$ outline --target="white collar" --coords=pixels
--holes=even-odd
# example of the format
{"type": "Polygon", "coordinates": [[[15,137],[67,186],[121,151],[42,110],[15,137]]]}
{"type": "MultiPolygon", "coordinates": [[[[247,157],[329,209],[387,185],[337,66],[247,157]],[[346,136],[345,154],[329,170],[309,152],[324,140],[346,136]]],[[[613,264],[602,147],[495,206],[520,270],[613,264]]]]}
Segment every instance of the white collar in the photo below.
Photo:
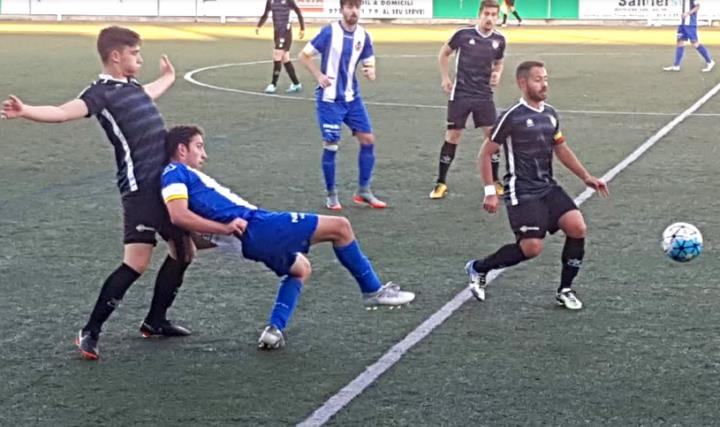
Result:
{"type": "Polygon", "coordinates": [[[495,32],[494,29],[490,31],[487,35],[483,34],[480,29],[480,25],[478,24],[476,24],[474,28],[475,30],[481,37],[486,38],[490,37],[495,32]]]}
{"type": "Polygon", "coordinates": [[[540,103],[540,107],[539,109],[535,108],[528,104],[524,97],[521,97],[519,102],[523,105],[530,109],[539,113],[545,112],[544,111],[545,107],[545,103],[543,102],[540,103]]]}
{"type": "Polygon", "coordinates": [[[122,83],[129,83],[136,80],[133,78],[129,78],[129,77],[124,80],[116,78],[111,75],[107,74],[99,74],[99,79],[104,80],[122,83]]]}

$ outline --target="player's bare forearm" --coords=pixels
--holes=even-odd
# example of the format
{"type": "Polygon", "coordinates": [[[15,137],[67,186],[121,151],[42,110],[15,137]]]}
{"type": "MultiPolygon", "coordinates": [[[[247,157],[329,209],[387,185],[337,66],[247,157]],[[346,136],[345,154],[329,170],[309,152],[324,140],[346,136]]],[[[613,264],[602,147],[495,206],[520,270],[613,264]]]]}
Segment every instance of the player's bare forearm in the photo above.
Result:
{"type": "Polygon", "coordinates": [[[299,58],[304,67],[317,79],[322,75],[321,71],[316,65],[313,60],[312,56],[311,56],[304,52],[299,53],[299,58]]]}
{"type": "Polygon", "coordinates": [[[494,182],[492,174],[492,166],[491,161],[493,154],[499,151],[500,145],[487,139],[486,139],[480,149],[477,159],[477,164],[478,170],[483,181],[484,185],[493,185],[494,182]]]}
{"type": "Polygon", "coordinates": [[[59,106],[39,106],[23,105],[20,111],[13,117],[7,113],[8,118],[22,118],[36,122],[43,123],[63,123],[85,117],[88,111],[85,102],[81,100],[74,100],[59,106]]]}
{"type": "Polygon", "coordinates": [[[164,94],[174,83],[176,78],[174,74],[170,75],[164,75],[152,82],[144,86],[145,92],[154,100],[156,100],[164,94]]]}
{"type": "Polygon", "coordinates": [[[446,43],[441,49],[438,58],[438,65],[441,77],[443,81],[450,79],[449,74],[449,59],[453,52],[446,43]]]}
{"type": "Polygon", "coordinates": [[[555,146],[555,154],[559,161],[569,170],[584,182],[591,176],[581,163],[572,150],[568,147],[566,143],[563,143],[555,146]]]}
{"type": "Polygon", "coordinates": [[[185,230],[190,232],[214,234],[228,234],[228,228],[226,224],[210,220],[202,217],[189,210],[187,206],[187,200],[181,199],[167,202],[167,208],[172,223],[177,226],[185,230]]]}

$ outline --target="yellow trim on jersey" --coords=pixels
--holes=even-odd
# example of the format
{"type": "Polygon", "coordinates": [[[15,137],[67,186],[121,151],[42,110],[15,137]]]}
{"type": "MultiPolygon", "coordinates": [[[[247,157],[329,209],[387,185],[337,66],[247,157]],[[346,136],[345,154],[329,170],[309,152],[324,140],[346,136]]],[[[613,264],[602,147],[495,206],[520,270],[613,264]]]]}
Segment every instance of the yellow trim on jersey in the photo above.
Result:
{"type": "Polygon", "coordinates": [[[174,194],[176,195],[172,195],[168,196],[164,199],[165,203],[169,203],[170,201],[177,200],[186,200],[188,199],[188,195],[186,194],[174,194]]]}

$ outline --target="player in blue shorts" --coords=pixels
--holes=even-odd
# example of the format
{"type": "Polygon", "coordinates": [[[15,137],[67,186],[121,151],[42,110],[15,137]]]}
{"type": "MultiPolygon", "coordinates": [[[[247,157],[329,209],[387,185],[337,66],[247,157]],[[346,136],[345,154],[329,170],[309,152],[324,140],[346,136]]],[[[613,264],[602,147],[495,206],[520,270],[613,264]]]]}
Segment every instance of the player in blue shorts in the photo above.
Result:
{"type": "Polygon", "coordinates": [[[673,65],[663,68],[664,71],[679,71],[684,54],[685,46],[688,41],[695,47],[706,63],[701,72],[710,72],[714,68],[715,64],[706,48],[699,42],[697,26],[697,15],[700,8],[700,0],[682,0],[682,20],[677,31],[677,44],[675,58],[673,65]]]}
{"type": "Polygon", "coordinates": [[[214,244],[242,253],[244,258],[263,263],[281,278],[278,294],[267,325],[259,337],[259,348],[274,349],[284,346],[283,333],[294,310],[304,284],[311,275],[310,261],[302,254],[308,253],[310,246],[322,242],[332,242],[337,259],[355,278],[360,288],[366,306],[401,305],[411,302],[415,297],[414,293],[404,291],[391,282],[383,285],[368,259],[361,250],[350,223],[346,218],[293,212],[272,212],[259,209],[217,182],[199,170],[206,159],[202,129],[195,126],[178,126],[167,131],[166,146],[170,161],[162,176],[162,194],[172,223],[190,232],[212,235],[210,239],[214,244]]]}
{"type": "Polygon", "coordinates": [[[386,203],[375,197],[370,188],[375,161],[374,146],[375,139],[368,113],[360,96],[358,83],[355,72],[358,62],[362,63],[362,73],[370,82],[376,79],[373,45],[369,33],[358,24],[361,0],[339,0],[343,19],[323,27],[319,34],[309,42],[300,55],[300,60],[316,79],[319,85],[316,91],[316,102],[317,116],[324,143],[322,166],[327,192],[326,207],[331,210],[338,211],[342,209],[336,186],[335,173],[336,156],[343,122],[349,127],[358,140],[360,147],[358,160],[359,172],[358,189],[353,198],[354,202],[367,204],[374,208],[386,208],[386,203]],[[311,59],[318,54],[322,57],[319,69],[311,59]]]}

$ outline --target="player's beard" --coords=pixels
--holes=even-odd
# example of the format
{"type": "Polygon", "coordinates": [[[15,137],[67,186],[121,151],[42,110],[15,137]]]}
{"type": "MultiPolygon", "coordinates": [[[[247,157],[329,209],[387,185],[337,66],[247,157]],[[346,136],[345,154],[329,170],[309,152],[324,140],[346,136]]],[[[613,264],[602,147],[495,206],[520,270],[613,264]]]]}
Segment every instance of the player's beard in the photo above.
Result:
{"type": "Polygon", "coordinates": [[[536,90],[538,91],[530,90],[528,92],[528,97],[531,101],[536,102],[544,102],[547,98],[547,91],[546,89],[544,90],[536,90]]]}
{"type": "Polygon", "coordinates": [[[353,26],[357,24],[358,20],[358,15],[354,14],[351,15],[345,18],[345,23],[350,26],[353,26]]]}

